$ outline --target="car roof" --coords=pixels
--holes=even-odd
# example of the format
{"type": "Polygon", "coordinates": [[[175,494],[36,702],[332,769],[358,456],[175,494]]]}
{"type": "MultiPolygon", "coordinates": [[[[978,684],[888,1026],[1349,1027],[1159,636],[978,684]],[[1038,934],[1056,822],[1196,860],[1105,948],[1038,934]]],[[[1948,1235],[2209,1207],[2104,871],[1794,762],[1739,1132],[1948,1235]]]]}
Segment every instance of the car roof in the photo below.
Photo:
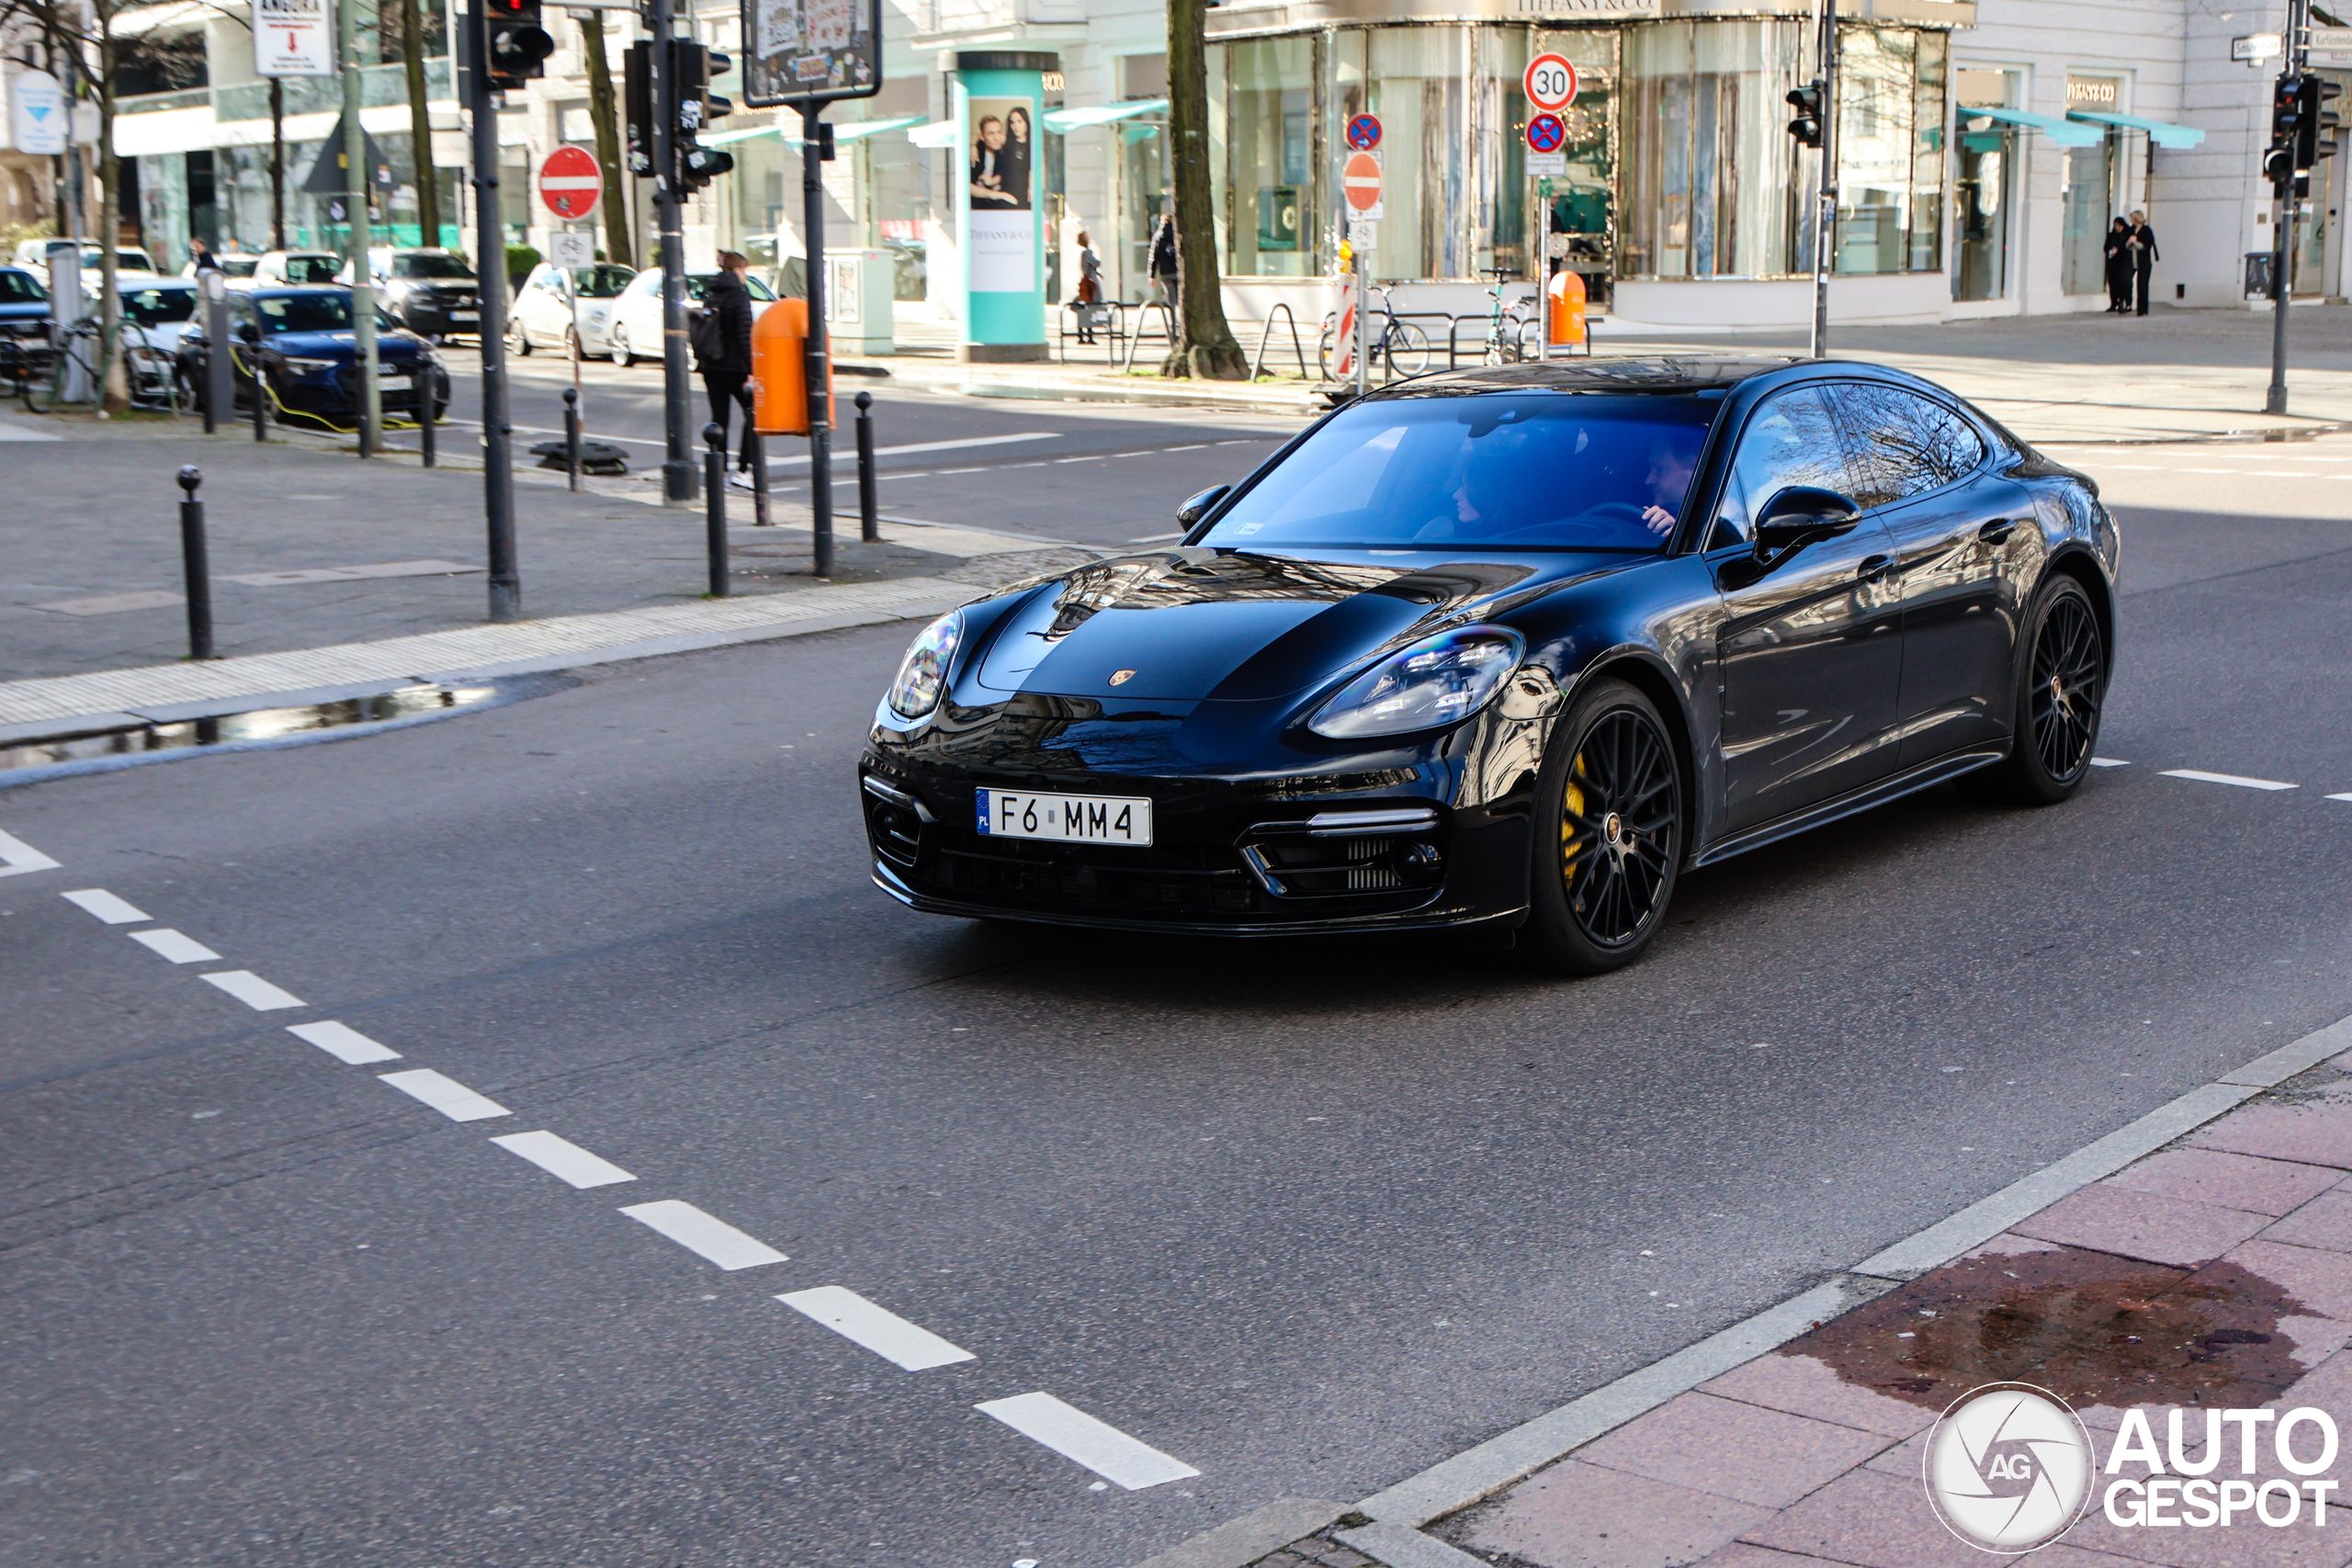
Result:
{"type": "Polygon", "coordinates": [[[1514,390],[1574,392],[1665,393],[1729,388],[1758,376],[1812,363],[1793,356],[1745,356],[1705,355],[1647,355],[1595,357],[1497,367],[1476,367],[1418,376],[1374,394],[1381,397],[1474,394],[1514,390]]]}

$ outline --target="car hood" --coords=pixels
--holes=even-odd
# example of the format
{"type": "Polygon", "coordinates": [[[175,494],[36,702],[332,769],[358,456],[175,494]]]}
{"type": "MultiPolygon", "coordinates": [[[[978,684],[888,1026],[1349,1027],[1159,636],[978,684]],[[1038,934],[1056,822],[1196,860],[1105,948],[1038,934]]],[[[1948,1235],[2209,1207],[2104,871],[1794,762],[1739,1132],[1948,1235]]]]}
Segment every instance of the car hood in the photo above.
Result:
{"type": "Polygon", "coordinates": [[[1388,648],[1444,627],[1492,618],[1567,582],[1651,558],[1575,552],[1464,558],[1441,552],[1341,551],[1275,555],[1187,547],[1106,559],[1068,574],[1028,598],[996,628],[974,672],[978,686],[994,693],[1163,702],[1211,699],[1262,702],[1306,691],[1388,648]]]}
{"type": "MultiPolygon", "coordinates": [[[[322,332],[287,333],[271,335],[266,341],[268,345],[285,355],[317,358],[353,358],[356,354],[356,333],[349,330],[322,332]]],[[[377,341],[379,360],[404,359],[413,355],[419,346],[416,341],[394,333],[379,332],[377,341]]]]}

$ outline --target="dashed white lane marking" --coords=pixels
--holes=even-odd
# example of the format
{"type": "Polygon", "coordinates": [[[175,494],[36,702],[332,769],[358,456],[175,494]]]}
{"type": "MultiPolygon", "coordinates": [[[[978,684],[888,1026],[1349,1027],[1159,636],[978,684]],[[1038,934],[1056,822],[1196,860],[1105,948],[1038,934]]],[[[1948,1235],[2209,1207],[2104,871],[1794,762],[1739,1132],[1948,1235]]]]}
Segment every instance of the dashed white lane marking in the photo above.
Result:
{"type": "Polygon", "coordinates": [[[339,1021],[324,1021],[288,1026],[288,1032],[351,1066],[401,1059],[401,1055],[339,1021]]]}
{"type": "Polygon", "coordinates": [[[249,971],[240,970],[205,974],[200,977],[257,1010],[272,1010],[301,1007],[309,1005],[288,992],[249,971]]]}
{"type": "Polygon", "coordinates": [[[2300,786],[2290,783],[2196,770],[2165,770],[2162,775],[2208,783],[2229,785],[2269,792],[2293,790],[2300,786]]]}
{"type": "MultiPolygon", "coordinates": [[[[1061,438],[1060,433],[1033,432],[978,437],[963,438],[878,447],[874,450],[876,457],[968,448],[1061,438]]],[[[779,468],[808,463],[809,459],[806,454],[770,459],[768,466],[772,470],[779,468]]]]}
{"type": "Polygon", "coordinates": [[[2097,768],[2113,768],[2130,766],[2129,761],[2094,756],[2091,760],[2090,765],[2097,768]]]}
{"type": "Polygon", "coordinates": [[[26,874],[59,867],[60,863],[4,831],[0,831],[0,876],[26,874]]]}
{"type": "Polygon", "coordinates": [[[977,1404],[975,1408],[1125,1489],[1136,1490],[1199,1474],[1198,1471],[1048,1394],[1040,1392],[977,1404]]]}
{"type": "Polygon", "coordinates": [[[636,1180],[633,1174],[548,1131],[537,1131],[491,1138],[491,1142],[553,1174],[574,1188],[582,1190],[636,1180]]]}
{"type": "Polygon", "coordinates": [[[435,1070],[426,1067],[379,1075],[379,1080],[399,1089],[456,1122],[469,1122],[504,1116],[511,1113],[496,1102],[435,1070]]]}
{"type": "Polygon", "coordinates": [[[108,924],[119,924],[144,921],[152,918],[125,900],[104,889],[94,888],[62,892],[62,897],[108,924]]]}
{"type": "Polygon", "coordinates": [[[2336,801],[2352,802],[2352,792],[2343,794],[2332,794],[2326,796],[2327,799],[2336,801]]]}
{"type": "Polygon", "coordinates": [[[175,929],[159,928],[129,933],[133,941],[139,942],[175,964],[183,964],[220,960],[221,955],[175,929]]]}
{"type": "Polygon", "coordinates": [[[622,1208],[619,1212],[704,1258],[723,1270],[730,1271],[788,1260],[786,1255],[691,1204],[673,1199],[622,1208]]]}
{"type": "Polygon", "coordinates": [[[845,1287],[827,1286],[779,1295],[776,1300],[907,1371],[915,1371],[976,1359],[975,1355],[876,1304],[845,1287]]]}

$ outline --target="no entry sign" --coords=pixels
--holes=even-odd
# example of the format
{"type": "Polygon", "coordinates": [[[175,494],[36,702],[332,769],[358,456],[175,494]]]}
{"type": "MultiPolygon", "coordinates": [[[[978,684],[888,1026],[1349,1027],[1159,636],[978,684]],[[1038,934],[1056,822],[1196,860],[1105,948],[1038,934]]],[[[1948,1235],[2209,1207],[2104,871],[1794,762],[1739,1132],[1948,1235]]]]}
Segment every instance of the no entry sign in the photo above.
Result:
{"type": "Polygon", "coordinates": [[[560,218],[573,221],[586,217],[597,208],[603,190],[602,174],[593,154],[582,148],[567,145],[557,148],[542,162],[536,182],[543,203],[560,218]]]}
{"type": "Polygon", "coordinates": [[[1578,87],[1576,68],[1566,57],[1556,53],[1545,52],[1530,61],[1523,76],[1525,96],[1538,109],[1551,111],[1562,110],[1574,101],[1578,87]]]}
{"type": "Polygon", "coordinates": [[[1343,166],[1342,186],[1350,209],[1359,218],[1376,220],[1382,216],[1382,164],[1380,154],[1373,151],[1359,151],[1350,154],[1343,166]]]}

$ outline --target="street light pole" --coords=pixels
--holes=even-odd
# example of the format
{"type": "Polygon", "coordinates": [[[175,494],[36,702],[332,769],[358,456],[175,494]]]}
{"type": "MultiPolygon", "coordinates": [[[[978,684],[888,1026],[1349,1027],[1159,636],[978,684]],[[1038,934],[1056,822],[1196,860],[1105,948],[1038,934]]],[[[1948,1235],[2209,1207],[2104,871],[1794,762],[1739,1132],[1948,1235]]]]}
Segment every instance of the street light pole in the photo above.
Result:
{"type": "Polygon", "coordinates": [[[370,234],[368,202],[371,177],[366,156],[366,134],[361,119],[362,81],[357,55],[356,15],[357,0],[341,0],[336,8],[342,79],[345,179],[354,332],[360,362],[360,407],[359,455],[368,458],[379,450],[382,432],[380,390],[378,379],[379,366],[368,254],[370,234]]]}
{"type": "Polygon", "coordinates": [[[1815,0],[1817,80],[1821,85],[1819,167],[1813,265],[1814,300],[1810,356],[1818,359],[1826,356],[1828,345],[1828,278],[1833,250],[1837,198],[1838,56],[1837,0],[1815,0]]]}
{"type": "MultiPolygon", "coordinates": [[[[2295,174],[2290,168],[2288,179],[2275,186],[2277,205],[2271,289],[2274,310],[2271,377],[2267,389],[2265,413],[2282,416],[2289,411],[2286,375],[2287,329],[2290,293],[2290,275],[2297,204],[2295,174]]],[[[2305,73],[2309,28],[2309,0],[2289,0],[2283,66],[2286,77],[2299,79],[2305,73]]]]}
{"type": "Polygon", "coordinates": [[[829,577],[832,566],[833,540],[831,459],[831,392],[828,338],[824,310],[824,197],[820,164],[831,148],[831,127],[820,119],[825,104],[820,99],[804,105],[802,151],[808,320],[806,374],[810,468],[814,576],[829,577]]]}
{"type": "Polygon", "coordinates": [[[695,468],[689,450],[688,334],[685,317],[682,209],[676,141],[680,104],[673,51],[673,0],[650,0],[648,24],[651,38],[648,62],[652,74],[654,192],[658,223],[658,264],[662,272],[665,457],[662,468],[664,499],[674,501],[693,500],[696,490],[695,468]]]}
{"type": "Polygon", "coordinates": [[[489,616],[495,623],[522,619],[514,527],[511,443],[503,340],[507,299],[495,100],[487,76],[488,39],[484,0],[472,0],[466,15],[469,41],[466,99],[469,117],[476,210],[477,288],[481,374],[482,434],[489,574],[489,616]]]}

